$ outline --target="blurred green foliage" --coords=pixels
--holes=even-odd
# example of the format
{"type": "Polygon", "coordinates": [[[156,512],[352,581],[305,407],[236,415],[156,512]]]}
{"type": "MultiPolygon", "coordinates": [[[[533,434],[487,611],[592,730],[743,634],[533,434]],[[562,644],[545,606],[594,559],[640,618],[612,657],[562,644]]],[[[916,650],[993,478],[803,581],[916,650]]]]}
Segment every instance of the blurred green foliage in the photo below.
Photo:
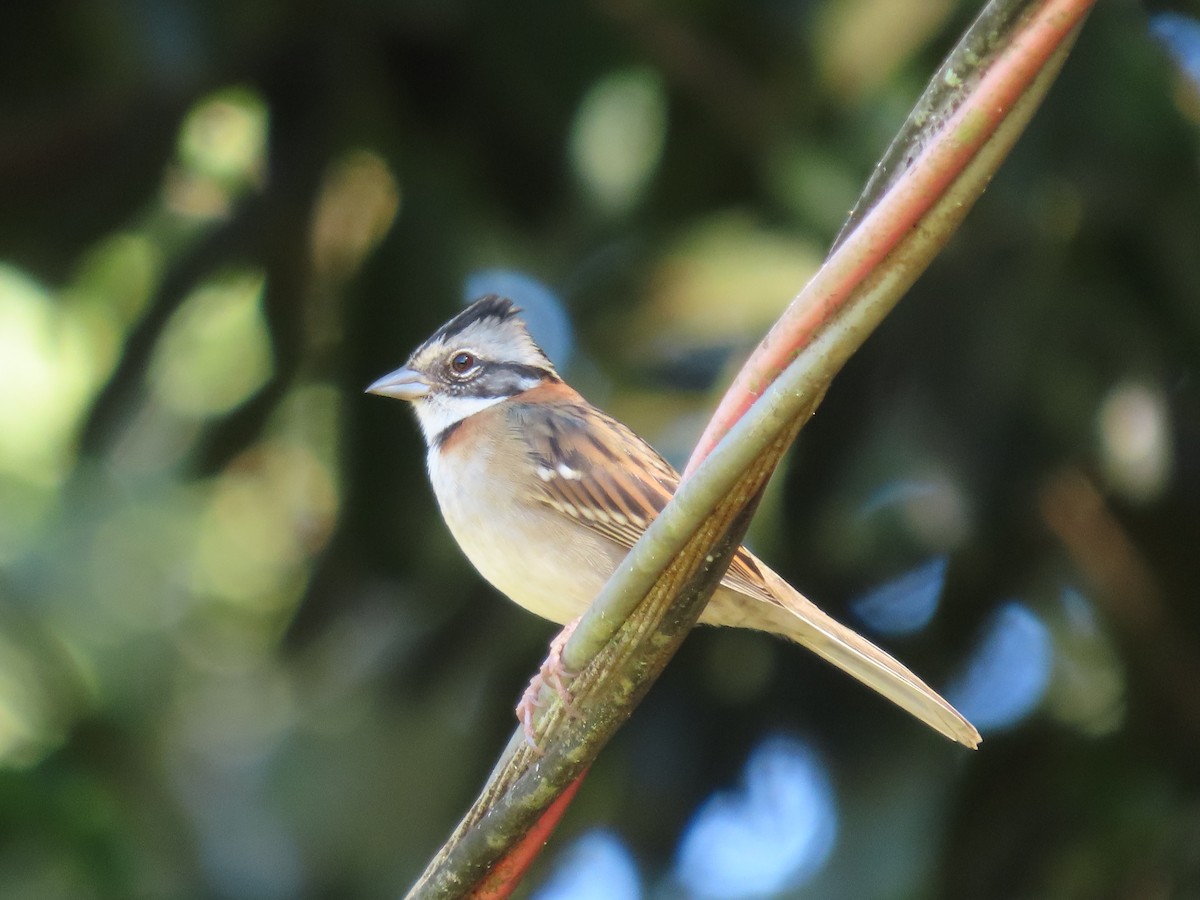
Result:
{"type": "MultiPolygon", "coordinates": [[[[404,409],[360,393],[459,306],[464,280],[485,267],[527,272],[555,288],[578,331],[568,377],[676,459],[685,455],[727,374],[818,263],[890,137],[975,6],[910,0],[732,3],[192,2],[75,2],[8,7],[0,34],[0,765],[0,897],[39,898],[396,896],[416,875],[470,800],[512,726],[512,706],[553,631],[482,585],[444,531],[424,478],[421,439],[404,409]]],[[[840,378],[765,503],[751,540],[794,584],[850,622],[854,598],[938,558],[937,611],[925,628],[885,642],[934,684],[963,683],[993,624],[1014,609],[1049,636],[1053,664],[1023,707],[995,720],[978,755],[947,745],[800,651],[758,634],[698,631],[597,766],[563,826],[557,847],[599,823],[621,837],[649,885],[663,882],[693,814],[767,736],[783,732],[819,749],[837,806],[836,839],[797,897],[1186,897],[1200,892],[1200,605],[1200,93],[1176,73],[1130,5],[1101,4],[1035,123],[950,247],[840,378]]],[[[976,692],[1011,673],[976,669],[976,692]]],[[[555,845],[532,882],[553,870],[555,845]]]]}

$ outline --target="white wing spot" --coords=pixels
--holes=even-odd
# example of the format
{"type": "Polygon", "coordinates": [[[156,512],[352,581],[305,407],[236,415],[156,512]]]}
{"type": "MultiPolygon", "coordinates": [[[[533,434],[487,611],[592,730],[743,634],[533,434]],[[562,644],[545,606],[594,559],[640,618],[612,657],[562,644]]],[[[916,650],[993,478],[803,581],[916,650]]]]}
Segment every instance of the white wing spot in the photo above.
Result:
{"type": "Polygon", "coordinates": [[[548,483],[554,476],[554,471],[544,466],[538,466],[536,471],[539,478],[548,483]]]}
{"type": "Polygon", "coordinates": [[[560,462],[556,468],[557,473],[562,477],[569,480],[579,480],[581,476],[580,472],[572,468],[564,462],[560,462]]]}

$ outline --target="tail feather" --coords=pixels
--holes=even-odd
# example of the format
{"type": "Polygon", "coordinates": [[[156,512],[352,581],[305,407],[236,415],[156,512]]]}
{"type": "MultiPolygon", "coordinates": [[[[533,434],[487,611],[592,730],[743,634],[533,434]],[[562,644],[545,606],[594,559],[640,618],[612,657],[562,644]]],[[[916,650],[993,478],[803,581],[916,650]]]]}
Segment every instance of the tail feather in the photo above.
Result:
{"type": "Polygon", "coordinates": [[[762,573],[772,594],[788,614],[773,616],[778,633],[803,645],[873,689],[945,736],[973,749],[978,747],[981,737],[975,727],[944,699],[901,663],[863,637],[826,614],[767,567],[762,565],[762,573]]]}

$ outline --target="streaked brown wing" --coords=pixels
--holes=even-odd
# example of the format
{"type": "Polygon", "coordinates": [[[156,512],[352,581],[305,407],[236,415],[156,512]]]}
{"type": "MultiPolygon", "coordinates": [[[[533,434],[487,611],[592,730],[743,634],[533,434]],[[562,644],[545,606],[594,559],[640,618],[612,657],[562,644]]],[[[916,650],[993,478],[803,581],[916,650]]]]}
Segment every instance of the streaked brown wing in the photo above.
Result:
{"type": "Polygon", "coordinates": [[[671,497],[678,482],[677,472],[647,444],[620,423],[586,403],[570,404],[560,403],[540,405],[534,415],[520,417],[525,420],[524,434],[536,475],[535,498],[625,548],[630,548],[671,497]]]}
{"type": "MultiPolygon", "coordinates": [[[[520,416],[536,474],[536,499],[625,548],[630,548],[666,505],[679,483],[679,474],[651,446],[618,421],[585,403],[539,405],[535,415],[520,416]]],[[[739,548],[722,583],[749,596],[773,603],[778,602],[767,588],[756,560],[743,548],[739,548]]]]}

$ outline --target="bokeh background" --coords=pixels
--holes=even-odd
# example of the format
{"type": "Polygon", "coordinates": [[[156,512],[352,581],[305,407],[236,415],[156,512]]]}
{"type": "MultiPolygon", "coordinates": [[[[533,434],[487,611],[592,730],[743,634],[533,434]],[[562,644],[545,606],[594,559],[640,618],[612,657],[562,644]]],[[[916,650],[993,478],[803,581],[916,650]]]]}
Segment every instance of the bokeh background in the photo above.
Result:
{"type": "MultiPolygon", "coordinates": [[[[8,899],[398,897],[465,810],[513,727],[512,707],[554,631],[483,585],[444,530],[423,473],[423,446],[407,409],[361,392],[470,297],[489,289],[514,294],[570,381],[681,462],[733,369],[821,259],[874,163],[976,6],[947,0],[758,0],[747,2],[360,0],[300,2],[76,0],[6,5],[0,44],[0,895],[8,899]]],[[[760,634],[698,630],[599,762],[524,891],[539,899],[661,897],[1200,897],[1200,102],[1196,19],[1111,1],[1096,11],[1043,110],[951,245],[841,376],[775,482],[749,537],[757,552],[821,604],[891,649],[975,719],[986,740],[977,754],[950,745],[801,650],[760,634]]]]}

